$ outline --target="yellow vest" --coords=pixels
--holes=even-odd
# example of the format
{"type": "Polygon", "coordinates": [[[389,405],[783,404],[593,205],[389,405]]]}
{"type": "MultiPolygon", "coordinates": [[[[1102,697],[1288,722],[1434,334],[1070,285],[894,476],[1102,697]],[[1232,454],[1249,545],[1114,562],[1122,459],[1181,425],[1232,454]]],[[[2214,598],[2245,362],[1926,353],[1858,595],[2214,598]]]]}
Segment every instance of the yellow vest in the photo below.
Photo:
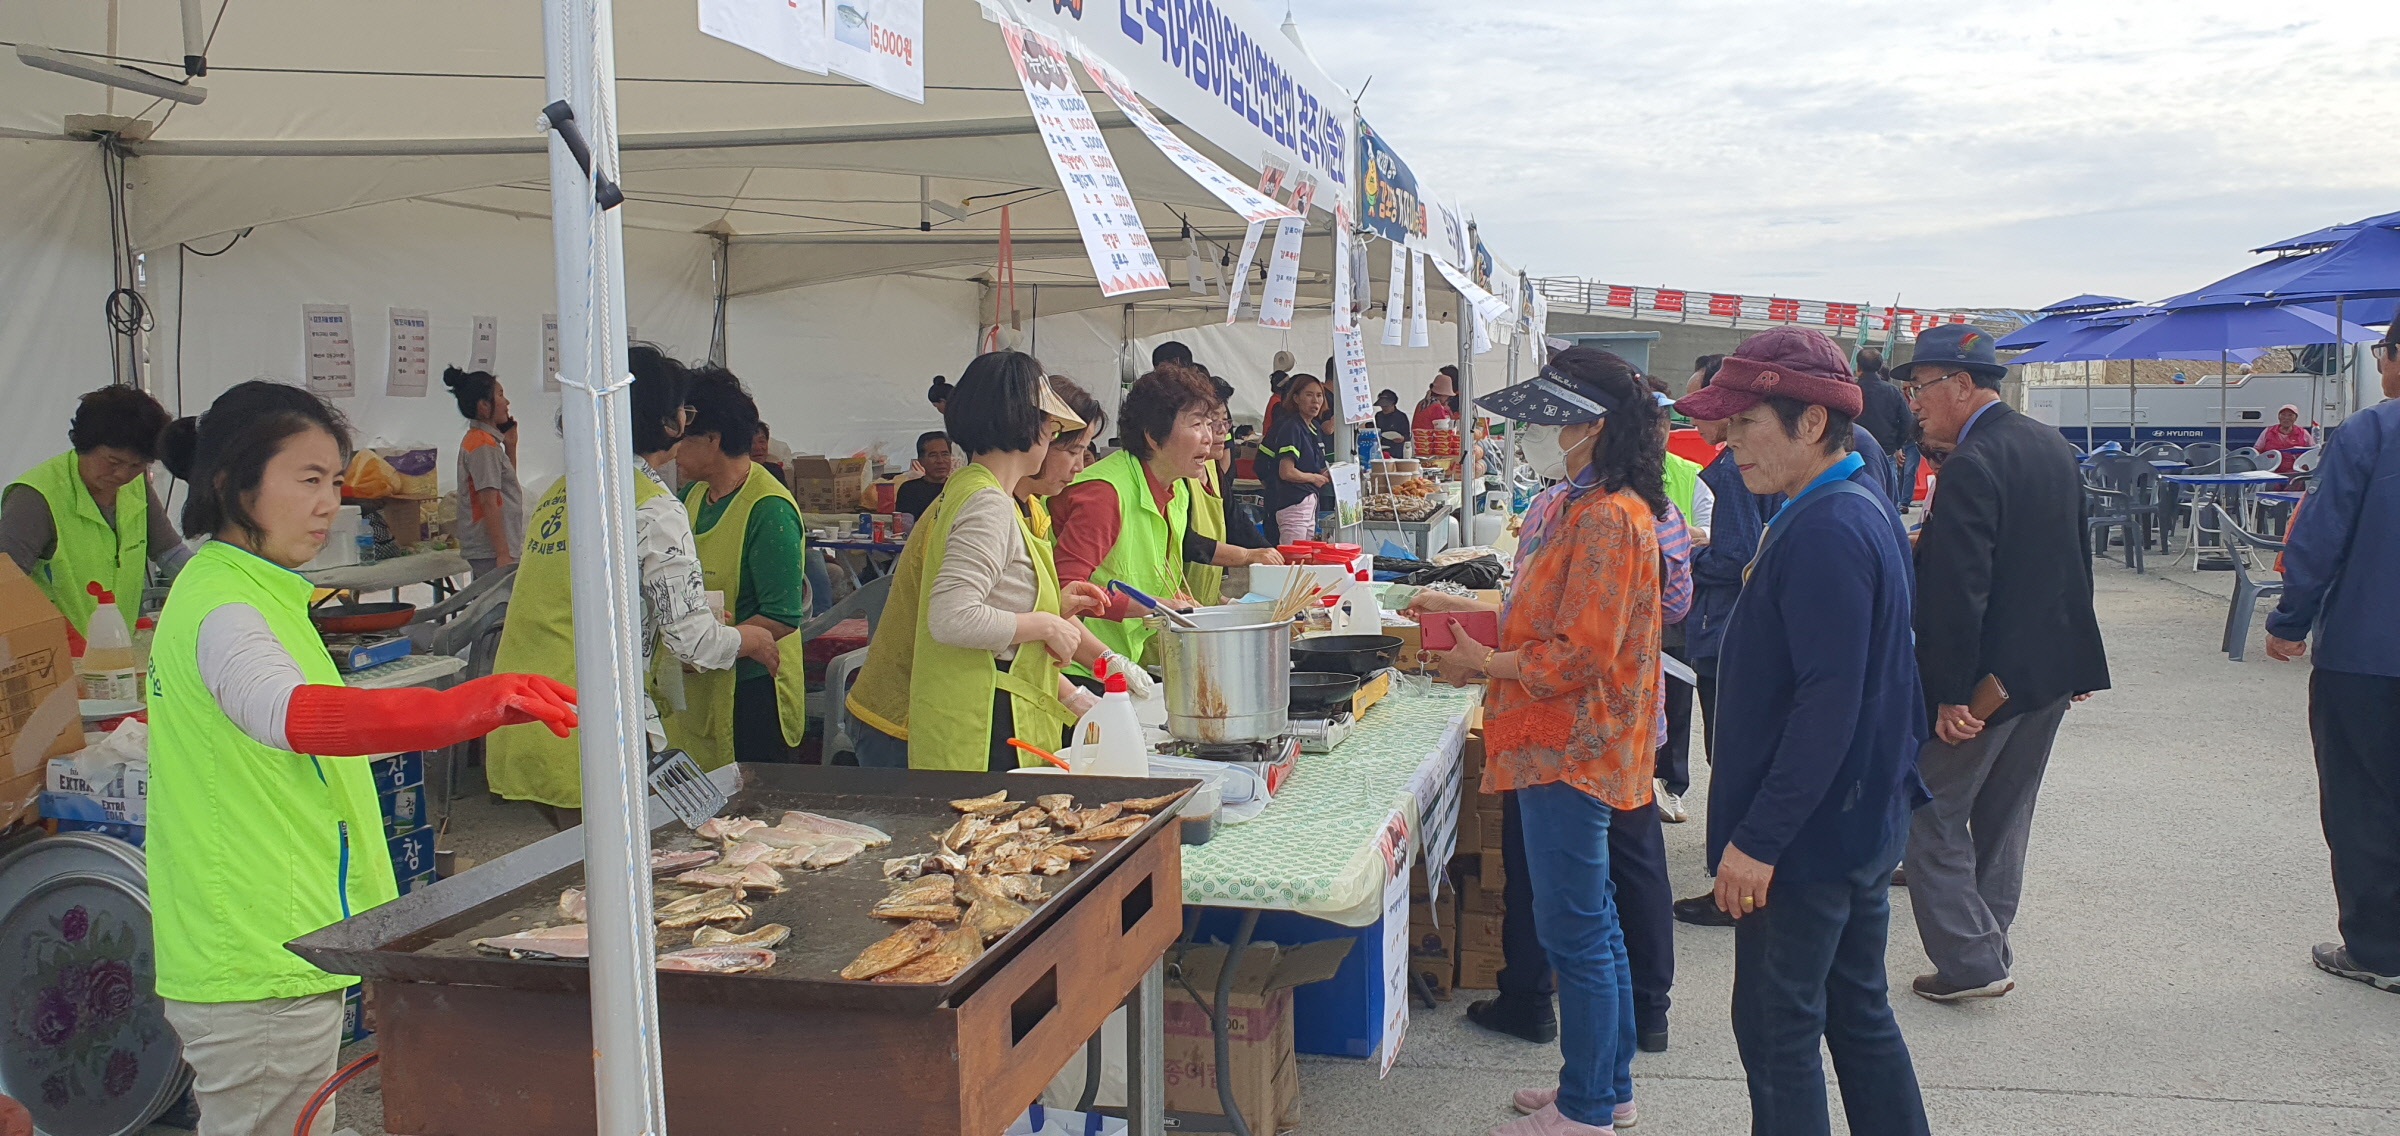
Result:
{"type": "MultiPolygon", "coordinates": [[[[494,666],[494,673],[539,673],[574,687],[576,681],[566,482],[562,476],[547,488],[527,520],[526,537],[494,666]]],[[[487,778],[492,792],[508,800],[534,800],[560,808],[581,809],[579,736],[576,731],[561,739],[540,723],[503,726],[486,737],[487,778]]],[[[638,470],[632,473],[636,506],[668,491],[638,470]]]]}
{"type": "MultiPolygon", "coordinates": [[[[971,462],[959,470],[911,538],[911,549],[923,544],[922,562],[908,606],[914,611],[906,725],[910,768],[973,771],[988,769],[994,690],[1006,690],[1011,696],[1016,736],[1045,749],[1055,749],[1074,717],[1056,697],[1060,668],[1040,641],[1021,644],[1007,670],[997,669],[993,652],[942,644],[933,638],[923,616],[925,594],[942,569],[948,533],[959,508],[983,488],[1001,489],[990,469],[971,462]]],[[[1060,608],[1057,572],[1047,547],[1018,516],[1019,526],[1035,571],[1037,590],[1035,610],[1057,614],[1060,608]]],[[[1041,759],[1020,751],[1018,765],[1039,764],[1041,759]]],[[[883,626],[893,626],[888,607],[883,626]]],[[[895,580],[893,598],[898,600],[900,582],[895,580]]]]}
{"type": "MultiPolygon", "coordinates": [[[[1161,514],[1141,462],[1130,450],[1121,450],[1086,468],[1073,482],[1106,481],[1115,489],[1120,511],[1120,530],[1115,544],[1096,567],[1089,579],[1103,587],[1117,579],[1161,601],[1190,590],[1181,546],[1193,513],[1191,481],[1182,478],[1173,482],[1166,512],[1161,514]]],[[[1139,619],[1115,620],[1085,619],[1086,626],[1106,645],[1138,663],[1153,632],[1139,619]]]]}
{"type": "Polygon", "coordinates": [[[87,588],[94,581],[113,594],[130,633],[148,578],[148,476],[130,481],[117,491],[113,529],[81,478],[76,453],[70,450],[46,460],[9,484],[33,488],[47,503],[55,534],[55,548],[50,558],[36,563],[30,577],[80,634],[87,634],[89,621],[98,604],[87,588]]]}
{"type": "Polygon", "coordinates": [[[343,681],[306,613],[311,585],[296,573],[221,541],[204,543],[177,578],[156,630],[151,674],[147,850],[158,994],[183,1002],[232,1002],[304,996],[346,988],[357,979],[322,971],[285,949],[284,943],[394,899],[397,889],[369,758],[305,755],[262,745],[233,724],[201,681],[195,651],[200,624],[213,609],[234,602],[254,608],[310,685],[340,686],[343,681]]]}
{"type": "MultiPolygon", "coordinates": [[[[1226,535],[1226,506],[1216,465],[1211,460],[1204,465],[1191,499],[1189,524],[1193,532],[1222,544],[1226,535]]],[[[1222,603],[1221,590],[1225,569],[1214,565],[1186,564],[1184,571],[1192,598],[1202,606],[1222,603]]]]}
{"type": "MultiPolygon", "coordinates": [[[[731,670],[690,674],[684,677],[685,709],[665,713],[664,723],[671,746],[687,752],[702,769],[714,769],[735,761],[732,726],[735,674],[731,670]]],[[[798,507],[792,495],[763,465],[754,463],[746,480],[709,531],[695,534],[706,588],[722,592],[729,611],[739,596],[748,515],[759,501],[776,496],[798,507]]],[[[795,633],[778,642],[782,670],[800,666],[801,636],[795,633]]],[[[682,500],[696,518],[708,486],[697,480],[685,488],[682,500]]],[[[778,683],[778,701],[788,721],[796,708],[804,718],[805,706],[790,707],[782,685],[778,683]]]]}

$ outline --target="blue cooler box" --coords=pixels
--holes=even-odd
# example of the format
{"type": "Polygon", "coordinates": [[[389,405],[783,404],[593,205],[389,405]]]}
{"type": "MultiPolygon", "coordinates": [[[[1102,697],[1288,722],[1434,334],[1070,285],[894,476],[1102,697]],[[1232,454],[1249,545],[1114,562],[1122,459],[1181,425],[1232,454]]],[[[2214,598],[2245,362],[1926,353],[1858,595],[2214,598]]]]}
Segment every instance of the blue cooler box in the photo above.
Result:
{"type": "MultiPolygon", "coordinates": [[[[1382,1037],[1385,1012],[1384,935],[1381,922],[1354,929],[1295,912],[1262,911],[1252,941],[1295,945],[1347,937],[1353,944],[1333,978],[1293,987],[1294,1044],[1296,1052],[1362,1058],[1373,1056],[1382,1037]]],[[[1243,910],[1223,907],[1187,907],[1187,912],[1198,913],[1194,941],[1231,943],[1243,910]]]]}

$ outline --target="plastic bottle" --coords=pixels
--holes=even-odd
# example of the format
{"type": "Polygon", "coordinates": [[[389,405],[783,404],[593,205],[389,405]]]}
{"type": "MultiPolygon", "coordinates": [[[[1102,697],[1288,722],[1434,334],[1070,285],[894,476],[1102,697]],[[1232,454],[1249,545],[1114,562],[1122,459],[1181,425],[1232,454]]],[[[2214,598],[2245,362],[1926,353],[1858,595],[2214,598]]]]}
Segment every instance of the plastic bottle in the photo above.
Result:
{"type": "Polygon", "coordinates": [[[1348,606],[1350,610],[1351,634],[1383,635],[1383,616],[1370,572],[1362,569],[1356,573],[1354,586],[1349,590],[1348,606]]]}
{"type": "Polygon", "coordinates": [[[114,595],[93,581],[86,588],[99,602],[87,626],[86,648],[77,665],[82,698],[87,700],[138,701],[140,697],[137,661],[126,622],[116,606],[114,595]]]}
{"type": "Polygon", "coordinates": [[[1104,694],[1098,702],[1077,720],[1072,736],[1077,750],[1073,773],[1100,776],[1139,777],[1148,776],[1148,752],[1129,692],[1128,680],[1120,673],[1103,674],[1104,694]]]}

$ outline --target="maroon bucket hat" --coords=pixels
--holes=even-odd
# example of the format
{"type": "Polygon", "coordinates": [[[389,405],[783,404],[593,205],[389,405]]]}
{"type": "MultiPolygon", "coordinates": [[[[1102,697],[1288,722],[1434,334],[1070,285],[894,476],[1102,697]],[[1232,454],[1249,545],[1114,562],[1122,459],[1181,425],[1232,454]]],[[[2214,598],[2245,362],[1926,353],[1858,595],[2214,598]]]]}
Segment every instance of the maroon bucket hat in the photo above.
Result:
{"type": "Polygon", "coordinates": [[[1777,327],[1749,337],[1723,363],[1707,387],[1675,402],[1676,410],[1693,419],[1720,420],[1730,418],[1774,395],[1827,407],[1855,419],[1862,410],[1862,395],[1843,351],[1822,333],[1798,327],[1777,327]]]}

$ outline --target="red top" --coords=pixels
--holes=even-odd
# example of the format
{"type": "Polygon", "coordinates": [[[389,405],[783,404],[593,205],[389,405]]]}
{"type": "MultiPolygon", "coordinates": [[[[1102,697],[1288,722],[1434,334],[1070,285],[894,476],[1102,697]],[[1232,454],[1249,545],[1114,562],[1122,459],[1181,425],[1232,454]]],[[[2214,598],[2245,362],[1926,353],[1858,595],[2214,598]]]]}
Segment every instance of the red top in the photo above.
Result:
{"type": "MultiPolygon", "coordinates": [[[[1121,532],[1122,514],[1114,485],[1098,479],[1074,483],[1050,499],[1055,563],[1059,581],[1089,580],[1100,563],[1114,547],[1121,532]]],[[[1157,477],[1145,462],[1142,471],[1162,515],[1170,507],[1172,484],[1157,477]]],[[[1109,607],[1086,617],[1121,621],[1131,617],[1129,598],[1111,589],[1109,607]]]]}
{"type": "Polygon", "coordinates": [[[1705,441],[1696,429],[1685,428],[1671,431],[1666,446],[1667,451],[1704,467],[1710,465],[1720,453],[1720,448],[1705,441]]]}

